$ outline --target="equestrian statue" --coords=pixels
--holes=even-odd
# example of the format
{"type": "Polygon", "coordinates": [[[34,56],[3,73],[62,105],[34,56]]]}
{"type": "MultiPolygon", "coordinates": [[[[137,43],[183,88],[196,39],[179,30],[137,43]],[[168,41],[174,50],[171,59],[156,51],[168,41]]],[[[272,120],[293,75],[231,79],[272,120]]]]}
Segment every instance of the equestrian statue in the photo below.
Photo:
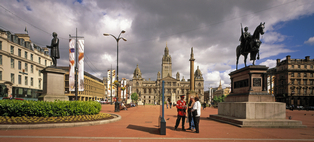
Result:
{"type": "Polygon", "coordinates": [[[260,23],[255,30],[253,35],[251,35],[248,31],[248,27],[245,27],[243,33],[242,23],[241,26],[241,36],[239,40],[241,43],[241,44],[237,46],[236,51],[237,60],[236,63],[236,69],[238,69],[238,62],[240,55],[242,55],[244,56],[244,60],[245,66],[246,68],[246,61],[248,53],[250,53],[250,60],[253,60],[253,65],[255,65],[256,56],[257,54],[257,58],[259,61],[259,48],[262,42],[260,40],[260,34],[262,35],[264,34],[265,22],[264,23],[260,23]]]}

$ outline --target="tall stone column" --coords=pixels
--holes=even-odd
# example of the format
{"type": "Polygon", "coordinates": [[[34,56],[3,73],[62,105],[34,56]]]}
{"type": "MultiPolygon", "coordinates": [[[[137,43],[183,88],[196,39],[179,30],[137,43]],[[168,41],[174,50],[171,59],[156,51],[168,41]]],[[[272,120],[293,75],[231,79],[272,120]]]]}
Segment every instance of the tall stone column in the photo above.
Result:
{"type": "Polygon", "coordinates": [[[194,62],[195,60],[193,50],[193,46],[191,49],[191,55],[189,60],[190,62],[190,90],[187,95],[186,98],[187,101],[185,102],[188,103],[191,95],[195,95],[194,96],[196,95],[194,88],[195,90],[194,75],[194,62]]]}

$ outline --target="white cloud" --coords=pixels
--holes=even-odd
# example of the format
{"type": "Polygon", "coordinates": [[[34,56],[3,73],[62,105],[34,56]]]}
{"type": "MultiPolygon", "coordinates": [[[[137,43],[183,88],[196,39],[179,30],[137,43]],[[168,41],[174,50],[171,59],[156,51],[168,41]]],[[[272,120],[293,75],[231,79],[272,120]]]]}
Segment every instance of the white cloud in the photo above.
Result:
{"type": "MultiPolygon", "coordinates": [[[[236,62],[235,48],[239,45],[240,29],[239,23],[243,23],[243,27],[248,26],[252,35],[255,28],[260,22],[266,22],[265,33],[262,37],[264,42],[260,48],[260,59],[266,59],[285,53],[291,53],[296,52],[286,47],[286,36],[276,30],[275,25],[300,18],[305,15],[310,15],[314,13],[314,3],[310,3],[306,0],[290,1],[281,1],[273,0],[265,1],[243,2],[235,0],[226,2],[222,1],[184,1],[179,0],[165,1],[147,1],[143,0],[129,1],[83,1],[83,4],[73,1],[54,0],[40,1],[10,1],[0,0],[1,5],[12,12],[11,13],[0,7],[0,26],[12,32],[22,33],[27,25],[31,40],[43,46],[49,44],[52,38],[51,33],[55,31],[60,39],[61,60],[57,62],[64,66],[68,66],[68,34],[74,35],[77,27],[79,36],[85,36],[85,55],[90,66],[84,66],[87,72],[94,70],[98,77],[106,76],[106,71],[112,65],[115,69],[117,56],[116,41],[111,37],[104,37],[102,33],[110,33],[117,36],[122,29],[127,31],[122,36],[128,39],[128,42],[119,41],[119,77],[131,77],[137,63],[145,78],[157,79],[157,72],[161,70],[161,59],[167,42],[172,59],[173,77],[178,72],[187,79],[189,78],[189,68],[190,48],[194,46],[195,70],[198,65],[204,75],[206,84],[217,87],[221,78],[224,87],[230,84],[229,74],[236,62]],[[17,15],[26,21],[16,17],[12,13],[17,15]],[[30,7],[31,11],[27,10],[26,6],[30,7]],[[31,23],[34,27],[27,23],[31,23]]],[[[311,37],[305,44],[313,44],[314,37],[311,37]]],[[[243,64],[243,56],[239,60],[239,66],[243,64]]],[[[267,60],[263,64],[272,65],[267,60]]]]}
{"type": "Polygon", "coordinates": [[[270,68],[272,68],[276,67],[276,60],[268,59],[267,60],[259,64],[260,65],[265,65],[270,68]]]}
{"type": "Polygon", "coordinates": [[[306,41],[303,43],[313,45],[314,43],[314,37],[309,38],[307,41],[306,41]]]}
{"type": "Polygon", "coordinates": [[[269,32],[268,31],[267,36],[262,36],[262,40],[264,40],[266,44],[272,44],[277,42],[281,42],[285,40],[286,36],[284,35],[279,34],[281,33],[273,32],[269,32]]]}

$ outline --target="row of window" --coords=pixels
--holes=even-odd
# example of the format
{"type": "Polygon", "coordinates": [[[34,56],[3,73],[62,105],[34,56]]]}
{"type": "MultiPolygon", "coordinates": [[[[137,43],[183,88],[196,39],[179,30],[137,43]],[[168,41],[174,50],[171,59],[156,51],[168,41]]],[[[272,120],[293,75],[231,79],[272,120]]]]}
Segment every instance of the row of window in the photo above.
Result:
{"type": "MultiPolygon", "coordinates": [[[[308,81],[307,79],[303,79],[303,85],[310,85],[314,85],[313,82],[314,84],[314,80],[312,79],[311,79],[308,81]],[[308,84],[308,83],[309,83],[310,84],[308,84]]],[[[301,85],[301,79],[297,79],[296,82],[297,80],[297,84],[295,84],[295,79],[291,79],[291,84],[294,85],[301,85]]]]}
{"type": "MultiPolygon", "coordinates": [[[[313,77],[313,73],[308,73],[303,73],[304,78],[305,77],[308,77],[308,74],[309,74],[309,78],[310,77],[313,77]]],[[[297,77],[301,77],[301,73],[297,73],[297,77]]],[[[291,77],[295,77],[294,73],[292,71],[291,76],[291,77]]]]}
{"type": "MultiPolygon", "coordinates": [[[[15,83],[15,74],[11,73],[11,82],[14,83],[15,83]]],[[[28,77],[29,76],[25,76],[24,79],[24,85],[28,85],[28,80],[29,82],[28,77]]],[[[18,75],[18,84],[22,84],[22,75],[18,75]]],[[[32,76],[30,79],[30,86],[34,86],[34,80],[32,76]]],[[[38,83],[38,88],[41,89],[41,79],[39,79],[38,81],[39,85],[38,83]]],[[[0,71],[0,76],[2,79],[2,71],[0,71]]]]}
{"type": "MultiPolygon", "coordinates": [[[[304,65],[305,70],[308,66],[312,69],[313,69],[313,65],[304,65]]],[[[301,65],[297,65],[298,68],[301,68],[301,65]]],[[[290,66],[293,68],[296,66],[292,65],[290,66]]]]}
{"type": "MultiPolygon", "coordinates": [[[[11,60],[11,68],[15,68],[15,61],[12,57],[11,60]]],[[[18,61],[18,70],[22,70],[22,62],[20,61],[18,61]]],[[[28,72],[28,63],[24,63],[24,71],[27,72],[28,72]]],[[[34,73],[34,66],[32,65],[30,65],[30,72],[33,73],[34,73]]],[[[38,76],[41,76],[41,73],[39,69],[38,72],[38,76]]],[[[2,62],[2,56],[0,56],[0,62],[2,62]]]]}
{"type": "MultiPolygon", "coordinates": [[[[310,94],[314,94],[313,93],[314,88],[309,88],[309,89],[309,93],[307,91],[308,89],[304,88],[306,89],[303,89],[303,95],[310,94]]],[[[296,88],[296,92],[297,90],[296,94],[301,94],[301,88],[296,88]]]]}
{"type": "MultiPolygon", "coordinates": [[[[24,58],[27,59],[28,59],[28,53],[26,50],[24,53],[24,58]]],[[[11,48],[10,53],[13,54],[14,54],[14,46],[11,46],[11,48]]],[[[20,52],[22,52],[21,49],[18,49],[18,55],[20,58],[22,53],[20,52]]],[[[33,56],[34,58],[33,54],[30,54],[30,60],[33,61],[33,56]]],[[[38,57],[38,63],[41,64],[41,57],[38,57]]],[[[45,60],[45,66],[47,66],[47,60],[45,60]]],[[[50,62],[50,65],[52,65],[52,62],[50,62]]]]}

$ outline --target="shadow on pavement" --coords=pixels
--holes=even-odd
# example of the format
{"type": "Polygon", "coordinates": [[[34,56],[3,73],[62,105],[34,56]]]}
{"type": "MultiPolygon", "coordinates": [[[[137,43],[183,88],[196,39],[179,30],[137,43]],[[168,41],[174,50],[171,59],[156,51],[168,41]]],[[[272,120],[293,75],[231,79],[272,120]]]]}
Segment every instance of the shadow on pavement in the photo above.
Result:
{"type": "Polygon", "coordinates": [[[128,125],[127,128],[130,129],[137,130],[145,132],[149,132],[151,134],[158,134],[159,136],[159,130],[158,132],[159,128],[154,128],[141,126],[133,125],[128,125]]]}

